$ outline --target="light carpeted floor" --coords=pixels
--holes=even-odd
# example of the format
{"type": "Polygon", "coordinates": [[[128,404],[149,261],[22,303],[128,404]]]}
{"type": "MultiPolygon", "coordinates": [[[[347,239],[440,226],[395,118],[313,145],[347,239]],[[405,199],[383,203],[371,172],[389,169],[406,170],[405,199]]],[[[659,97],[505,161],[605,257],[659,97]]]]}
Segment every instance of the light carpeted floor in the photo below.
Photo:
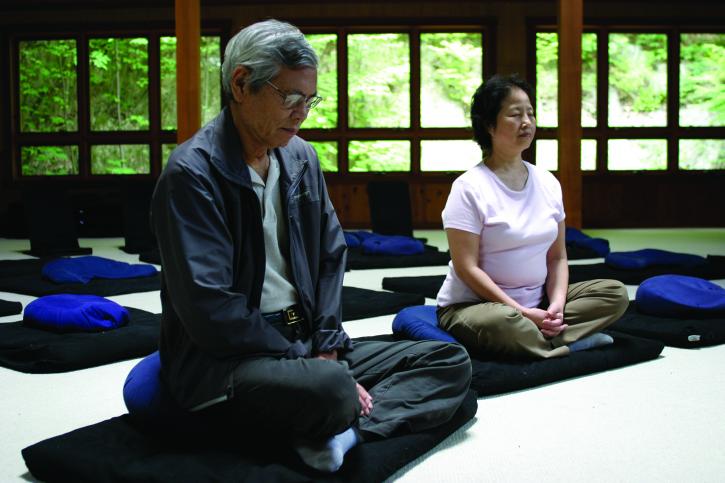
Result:
{"type": "MultiPolygon", "coordinates": [[[[476,418],[428,454],[399,471],[392,480],[406,482],[546,482],[551,481],[722,482],[725,474],[725,417],[722,410],[725,394],[725,345],[695,351],[666,347],[658,360],[523,391],[480,399],[476,418]]],[[[124,413],[121,389],[127,373],[138,360],[132,360],[70,373],[45,375],[23,374],[0,367],[0,482],[32,481],[20,454],[21,449],[38,441],[124,413]]],[[[725,229],[643,230],[586,230],[589,235],[607,238],[615,251],[652,247],[697,254],[725,254],[725,229]]],[[[446,273],[446,267],[424,267],[420,268],[355,271],[346,273],[346,285],[380,290],[383,276],[429,275],[446,273]]],[[[393,315],[344,323],[351,337],[390,332],[393,315]]],[[[136,263],[137,257],[119,251],[120,239],[81,239],[81,245],[94,247],[94,254],[136,263]]],[[[160,313],[158,291],[109,297],[122,304],[160,313]]],[[[26,258],[18,251],[29,247],[27,241],[0,239],[0,259],[26,258]]],[[[415,235],[429,238],[429,243],[447,248],[442,231],[419,231],[415,235]]],[[[30,302],[34,297],[0,292],[0,299],[30,302]]],[[[0,317],[0,323],[18,320],[20,316],[0,317]]],[[[628,287],[633,298],[636,287],[628,287]]]]}

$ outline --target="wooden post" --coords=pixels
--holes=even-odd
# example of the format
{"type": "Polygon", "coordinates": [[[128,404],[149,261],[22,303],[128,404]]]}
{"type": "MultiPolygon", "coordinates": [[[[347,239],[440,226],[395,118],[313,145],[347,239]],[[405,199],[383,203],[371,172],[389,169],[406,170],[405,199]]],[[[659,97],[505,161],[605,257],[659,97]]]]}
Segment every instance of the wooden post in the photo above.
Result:
{"type": "Polygon", "coordinates": [[[581,49],[583,22],[583,9],[582,0],[558,0],[558,7],[558,156],[558,165],[559,179],[562,186],[567,226],[582,228],[582,195],[581,158],[581,97],[582,56],[581,49]]]}
{"type": "Polygon", "coordinates": [[[201,39],[200,0],[175,0],[176,63],[177,109],[177,142],[181,143],[192,136],[201,127],[200,84],[200,43],[201,39]]]}

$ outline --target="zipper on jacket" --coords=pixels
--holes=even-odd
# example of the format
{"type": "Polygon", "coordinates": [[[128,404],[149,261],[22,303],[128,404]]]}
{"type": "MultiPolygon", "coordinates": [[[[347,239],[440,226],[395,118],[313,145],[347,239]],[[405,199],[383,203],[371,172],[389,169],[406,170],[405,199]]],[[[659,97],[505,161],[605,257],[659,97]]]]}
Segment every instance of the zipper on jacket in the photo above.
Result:
{"type": "MultiPolygon", "coordinates": [[[[289,211],[292,195],[298,187],[308,167],[308,162],[305,162],[298,176],[294,181],[286,195],[287,199],[286,209],[287,213],[287,219],[289,243],[290,258],[292,257],[293,249],[293,244],[295,243],[296,237],[292,236],[292,222],[293,218],[289,211]]],[[[293,284],[297,292],[298,297],[301,303],[303,301],[296,274],[296,263],[290,263],[291,272],[293,280],[293,284]]]]}
{"type": "Polygon", "coordinates": [[[292,193],[296,190],[300,183],[306,171],[308,166],[307,161],[303,165],[298,177],[290,187],[290,189],[287,195],[287,209],[288,213],[287,214],[289,219],[291,220],[291,216],[289,214],[289,206],[291,201],[291,197],[292,193]]]}

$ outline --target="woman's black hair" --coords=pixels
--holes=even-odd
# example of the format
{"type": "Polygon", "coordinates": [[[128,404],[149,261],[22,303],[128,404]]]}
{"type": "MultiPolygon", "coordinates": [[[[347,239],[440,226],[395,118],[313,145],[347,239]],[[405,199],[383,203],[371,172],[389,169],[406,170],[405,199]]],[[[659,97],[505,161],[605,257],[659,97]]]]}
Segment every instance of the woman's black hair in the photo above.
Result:
{"type": "Polygon", "coordinates": [[[492,149],[492,141],[489,129],[496,126],[497,116],[501,109],[503,101],[507,98],[513,88],[518,88],[524,91],[531,101],[533,98],[531,86],[516,74],[505,76],[497,75],[492,76],[477,89],[472,99],[470,115],[474,134],[474,139],[482,149],[484,157],[490,156],[492,149]]]}

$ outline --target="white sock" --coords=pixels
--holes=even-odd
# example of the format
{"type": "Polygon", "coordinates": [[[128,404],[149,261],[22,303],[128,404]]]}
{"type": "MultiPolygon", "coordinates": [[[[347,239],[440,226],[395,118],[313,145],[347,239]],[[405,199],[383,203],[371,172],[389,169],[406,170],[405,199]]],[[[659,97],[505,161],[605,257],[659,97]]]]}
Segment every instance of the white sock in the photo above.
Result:
{"type": "Polygon", "coordinates": [[[571,352],[575,352],[611,344],[614,342],[613,338],[607,334],[601,333],[596,333],[589,336],[571,343],[568,346],[571,352]]]}
{"type": "Polygon", "coordinates": [[[295,449],[304,462],[308,465],[318,470],[326,472],[335,472],[342,466],[345,454],[359,442],[358,434],[351,426],[345,431],[337,435],[322,443],[305,443],[296,445],[295,449]]]}

